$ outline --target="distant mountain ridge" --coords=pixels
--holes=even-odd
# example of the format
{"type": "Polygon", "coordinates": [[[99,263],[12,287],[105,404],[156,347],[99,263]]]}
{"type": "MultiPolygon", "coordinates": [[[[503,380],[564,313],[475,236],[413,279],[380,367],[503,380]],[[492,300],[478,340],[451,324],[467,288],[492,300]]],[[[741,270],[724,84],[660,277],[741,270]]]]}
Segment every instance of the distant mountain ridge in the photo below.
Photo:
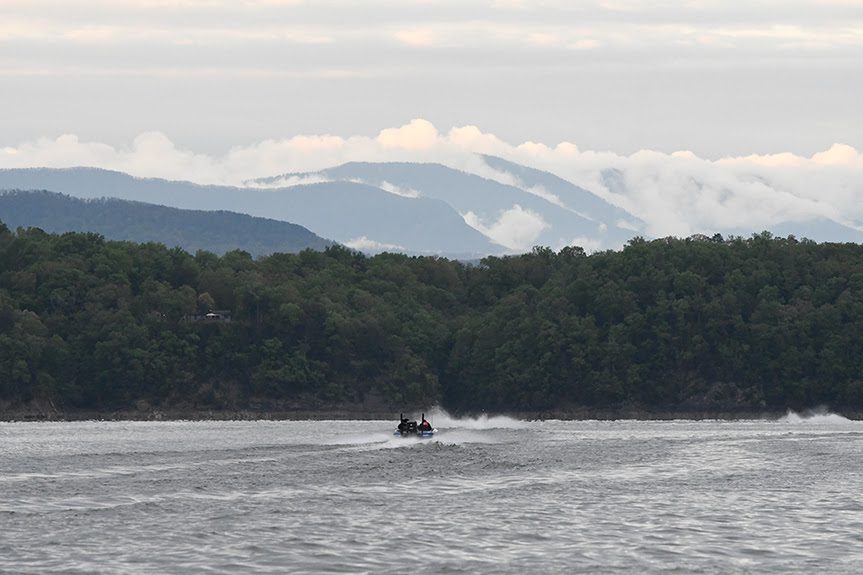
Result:
{"type": "Polygon", "coordinates": [[[335,243],[318,236],[300,225],[225,211],[186,210],[113,198],[83,199],[48,191],[16,191],[0,192],[0,220],[13,229],[20,227],[37,227],[49,232],[85,231],[99,233],[108,239],[138,242],[159,242],[171,247],[178,246],[191,253],[202,249],[220,254],[237,249],[245,250],[254,256],[266,255],[277,252],[298,252],[305,249],[322,250],[335,243]]]}
{"type": "MultiPolygon", "coordinates": [[[[533,246],[547,246],[556,251],[565,246],[579,245],[589,252],[620,248],[635,236],[649,237],[645,221],[600,196],[554,174],[493,156],[477,156],[478,162],[471,165],[476,174],[435,163],[385,162],[350,162],[314,172],[293,172],[252,180],[245,186],[201,185],[188,182],[138,178],[123,173],[93,168],[44,169],[0,169],[0,189],[47,190],[81,198],[112,197],[183,209],[223,210],[297,224],[319,235],[368,253],[391,251],[417,255],[435,255],[471,261],[485,256],[528,252],[533,246]]],[[[820,242],[863,242],[863,232],[835,219],[811,216],[750,228],[733,224],[715,229],[693,230],[709,236],[715,234],[747,236],[766,230],[781,236],[792,235],[820,242]]],[[[614,197],[632,194],[626,173],[611,167],[600,172],[601,186],[614,197]]]]}
{"type": "Polygon", "coordinates": [[[317,172],[291,173],[255,180],[257,184],[276,184],[282,181],[302,181],[315,178],[339,182],[360,182],[407,195],[444,201],[491,239],[516,251],[526,251],[534,245],[543,245],[558,248],[580,242],[603,248],[620,247],[643,227],[642,222],[624,210],[610,204],[598,196],[551,174],[516,164],[491,156],[481,156],[482,160],[493,170],[518,180],[524,187],[511,185],[435,163],[385,162],[350,162],[317,172]],[[506,215],[517,213],[538,231],[532,235],[506,238],[504,226],[506,215]]]}
{"type": "Polygon", "coordinates": [[[328,182],[269,189],[206,185],[157,179],[141,179],[119,172],[93,168],[29,168],[0,170],[0,189],[43,189],[82,198],[112,197],[186,209],[225,210],[295,223],[307,228],[319,235],[351,246],[356,239],[365,239],[368,251],[388,250],[462,257],[472,257],[501,253],[504,249],[465,223],[456,211],[444,202],[426,198],[404,198],[372,186],[354,182],[328,182]]]}
{"type": "Polygon", "coordinates": [[[495,170],[515,177],[522,185],[532,188],[541,188],[546,192],[559,198],[568,207],[593,220],[625,230],[621,235],[631,237],[631,232],[643,229],[644,223],[629,212],[608,202],[593,193],[551,173],[518,164],[495,156],[483,155],[482,158],[487,165],[495,170]]]}

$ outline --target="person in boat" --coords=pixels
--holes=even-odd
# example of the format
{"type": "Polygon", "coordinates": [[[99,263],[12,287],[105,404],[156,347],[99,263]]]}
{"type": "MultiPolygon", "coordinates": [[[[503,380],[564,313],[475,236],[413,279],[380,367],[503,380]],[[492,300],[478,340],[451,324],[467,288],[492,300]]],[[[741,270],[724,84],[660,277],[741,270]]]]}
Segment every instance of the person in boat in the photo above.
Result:
{"type": "Polygon", "coordinates": [[[421,431],[431,431],[432,427],[430,423],[423,416],[422,421],[419,427],[420,432],[421,431]]]}
{"type": "Polygon", "coordinates": [[[400,423],[399,423],[397,428],[399,432],[404,432],[408,431],[409,427],[409,423],[407,418],[401,417],[400,423]]]}

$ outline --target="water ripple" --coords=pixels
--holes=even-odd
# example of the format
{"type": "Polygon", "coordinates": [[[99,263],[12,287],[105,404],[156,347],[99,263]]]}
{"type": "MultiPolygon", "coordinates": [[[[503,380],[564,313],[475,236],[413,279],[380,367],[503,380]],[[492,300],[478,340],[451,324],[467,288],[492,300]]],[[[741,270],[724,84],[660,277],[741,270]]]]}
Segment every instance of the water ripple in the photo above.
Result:
{"type": "Polygon", "coordinates": [[[516,422],[506,419],[461,421],[436,415],[440,433],[432,442],[390,437],[391,422],[352,422],[352,433],[333,437],[329,422],[224,422],[0,424],[0,572],[217,573],[518,573],[531,572],[760,573],[863,572],[863,425],[833,419],[730,422],[516,422]]]}

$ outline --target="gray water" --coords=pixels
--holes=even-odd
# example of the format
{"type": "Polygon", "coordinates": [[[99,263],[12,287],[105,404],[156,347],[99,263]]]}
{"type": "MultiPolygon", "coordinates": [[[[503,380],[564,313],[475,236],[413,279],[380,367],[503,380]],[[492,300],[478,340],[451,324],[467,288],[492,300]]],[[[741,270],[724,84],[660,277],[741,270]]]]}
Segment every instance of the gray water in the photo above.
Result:
{"type": "Polygon", "coordinates": [[[0,424],[0,572],[235,573],[350,573],[701,572],[712,573],[863,572],[863,424],[832,415],[803,419],[792,415],[780,421],[697,422],[525,422],[502,418],[457,421],[439,412],[432,420],[440,432],[432,441],[391,437],[393,422],[108,422],[0,424]]]}

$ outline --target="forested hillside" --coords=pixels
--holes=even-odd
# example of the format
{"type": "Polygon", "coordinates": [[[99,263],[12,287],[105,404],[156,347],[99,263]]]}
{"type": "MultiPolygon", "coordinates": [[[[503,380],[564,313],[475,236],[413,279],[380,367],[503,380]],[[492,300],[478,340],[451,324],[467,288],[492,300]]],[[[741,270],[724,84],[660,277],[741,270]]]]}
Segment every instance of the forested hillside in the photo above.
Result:
{"type": "Polygon", "coordinates": [[[11,231],[0,227],[0,405],[8,409],[34,401],[50,401],[60,409],[125,409],[141,403],[197,409],[319,408],[346,403],[402,408],[439,403],[450,410],[535,411],[577,406],[696,412],[770,410],[825,405],[855,410],[863,404],[863,247],[853,244],[820,244],[764,234],[747,239],[632,240],[624,250],[586,255],[580,248],[544,249],[516,257],[486,258],[477,267],[438,258],[383,254],[371,258],[341,247],[254,259],[244,252],[190,254],[160,245],[107,241],[96,234],[48,234],[37,229],[11,231]],[[230,319],[201,317],[209,310],[229,311],[230,319]]]}
{"type": "Polygon", "coordinates": [[[110,239],[140,242],[157,241],[171,247],[178,246],[193,253],[201,249],[221,254],[236,249],[242,249],[254,255],[266,255],[278,252],[296,252],[306,249],[323,249],[334,242],[320,237],[303,227],[292,223],[225,211],[185,210],[158,205],[110,198],[82,199],[46,191],[14,191],[0,192],[0,219],[13,229],[20,227],[34,227],[53,232],[83,231],[99,233],[110,239]]]}

